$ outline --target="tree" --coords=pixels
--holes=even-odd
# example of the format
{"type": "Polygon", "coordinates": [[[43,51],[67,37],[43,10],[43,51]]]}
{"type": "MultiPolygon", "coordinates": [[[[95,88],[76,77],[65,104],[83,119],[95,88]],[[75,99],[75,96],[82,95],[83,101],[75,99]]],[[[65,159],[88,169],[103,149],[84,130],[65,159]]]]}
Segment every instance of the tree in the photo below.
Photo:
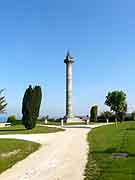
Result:
{"type": "Polygon", "coordinates": [[[126,96],[126,94],[122,91],[112,91],[114,92],[109,92],[107,96],[106,97],[105,104],[110,107],[110,110],[115,112],[116,117],[116,121],[120,114],[121,114],[127,111],[126,96]]]}
{"type": "MultiPolygon", "coordinates": [[[[5,111],[5,109],[7,105],[5,98],[5,96],[0,96],[0,109],[0,113],[4,113],[5,111]]],[[[0,95],[1,95],[4,90],[5,89],[1,89],[0,91],[0,95]]]]}
{"type": "Polygon", "coordinates": [[[135,122],[135,112],[134,110],[131,114],[132,120],[134,120],[135,122]]]}
{"type": "Polygon", "coordinates": [[[30,85],[28,89],[27,88],[23,98],[22,108],[22,112],[23,116],[22,119],[23,125],[24,125],[26,129],[31,129],[35,127],[37,118],[38,118],[39,114],[40,108],[42,97],[41,87],[39,86],[35,86],[33,89],[31,85],[30,85]]]}
{"type": "Polygon", "coordinates": [[[107,124],[108,123],[111,116],[113,115],[112,112],[108,111],[104,111],[102,114],[102,116],[104,116],[106,120],[107,124]]]}
{"type": "Polygon", "coordinates": [[[97,120],[98,106],[94,105],[96,106],[92,106],[90,112],[90,121],[96,122],[97,120]]]}
{"type": "Polygon", "coordinates": [[[126,117],[127,109],[128,107],[126,103],[123,111],[123,112],[118,113],[118,118],[120,122],[124,121],[126,117]]]}

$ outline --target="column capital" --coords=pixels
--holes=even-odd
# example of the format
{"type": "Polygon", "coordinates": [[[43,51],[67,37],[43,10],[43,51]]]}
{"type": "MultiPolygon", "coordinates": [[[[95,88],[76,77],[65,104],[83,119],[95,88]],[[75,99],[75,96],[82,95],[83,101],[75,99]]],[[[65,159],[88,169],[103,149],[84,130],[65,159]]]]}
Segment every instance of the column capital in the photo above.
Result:
{"type": "Polygon", "coordinates": [[[73,61],[74,58],[71,56],[69,51],[68,50],[66,57],[64,61],[64,63],[69,64],[70,63],[74,63],[74,59],[73,61]]]}

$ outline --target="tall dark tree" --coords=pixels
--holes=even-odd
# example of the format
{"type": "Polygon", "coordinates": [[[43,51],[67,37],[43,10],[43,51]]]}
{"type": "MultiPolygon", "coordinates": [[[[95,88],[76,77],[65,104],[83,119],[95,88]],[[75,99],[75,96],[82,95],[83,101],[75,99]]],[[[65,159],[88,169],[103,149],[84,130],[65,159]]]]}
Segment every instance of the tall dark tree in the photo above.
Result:
{"type": "Polygon", "coordinates": [[[40,108],[42,97],[42,93],[41,88],[40,86],[36,86],[32,88],[31,84],[28,89],[27,88],[23,98],[22,109],[23,118],[22,116],[23,125],[24,125],[26,129],[31,129],[35,127],[37,118],[38,118],[39,114],[40,108]]]}
{"type": "Polygon", "coordinates": [[[1,95],[4,90],[5,89],[1,89],[0,92],[0,113],[4,113],[5,111],[5,109],[7,105],[5,98],[5,96],[1,96],[1,95]]]}
{"type": "Polygon", "coordinates": [[[94,105],[96,106],[92,106],[90,110],[90,121],[95,122],[97,121],[97,116],[98,110],[98,106],[94,105]]]}
{"type": "Polygon", "coordinates": [[[109,92],[107,96],[106,97],[105,104],[110,107],[110,110],[115,112],[116,116],[117,120],[118,119],[122,116],[123,119],[123,114],[127,111],[126,96],[126,94],[122,91],[112,91],[114,92],[109,92]]]}

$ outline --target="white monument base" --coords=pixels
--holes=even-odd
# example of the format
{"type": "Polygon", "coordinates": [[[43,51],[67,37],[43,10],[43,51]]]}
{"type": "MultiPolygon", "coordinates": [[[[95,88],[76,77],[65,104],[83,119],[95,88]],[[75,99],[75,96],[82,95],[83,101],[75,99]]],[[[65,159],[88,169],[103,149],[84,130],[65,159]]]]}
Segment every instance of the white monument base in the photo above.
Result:
{"type": "Polygon", "coordinates": [[[71,123],[84,122],[82,119],[75,117],[67,117],[66,120],[67,123],[71,123]]]}

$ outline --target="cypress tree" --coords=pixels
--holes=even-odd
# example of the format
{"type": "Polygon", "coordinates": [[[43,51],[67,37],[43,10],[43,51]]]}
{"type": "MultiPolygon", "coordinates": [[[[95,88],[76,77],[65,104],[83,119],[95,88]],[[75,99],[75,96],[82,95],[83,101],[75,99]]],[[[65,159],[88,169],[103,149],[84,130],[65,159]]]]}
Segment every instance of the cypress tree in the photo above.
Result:
{"type": "Polygon", "coordinates": [[[90,112],[90,121],[95,122],[97,121],[97,116],[98,110],[98,106],[94,105],[96,106],[92,106],[90,112]]]}
{"type": "Polygon", "coordinates": [[[22,108],[22,112],[23,116],[22,119],[23,125],[24,125],[26,129],[31,129],[35,127],[37,118],[38,118],[40,109],[41,102],[42,96],[41,87],[39,86],[35,86],[33,89],[31,85],[30,85],[28,89],[26,89],[23,99],[22,108]]]}

